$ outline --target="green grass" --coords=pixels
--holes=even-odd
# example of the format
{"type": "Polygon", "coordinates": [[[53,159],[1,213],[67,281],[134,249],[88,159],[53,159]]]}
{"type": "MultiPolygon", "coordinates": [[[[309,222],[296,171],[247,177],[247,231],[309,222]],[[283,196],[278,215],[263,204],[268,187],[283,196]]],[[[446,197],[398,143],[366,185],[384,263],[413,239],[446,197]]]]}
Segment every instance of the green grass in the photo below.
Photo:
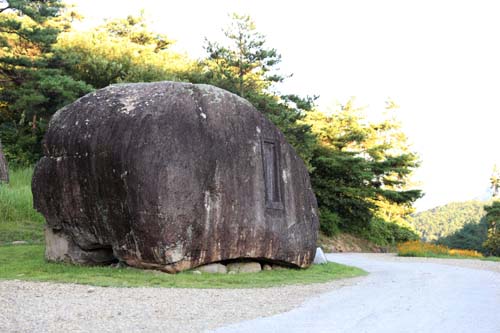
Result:
{"type": "Polygon", "coordinates": [[[488,256],[490,257],[486,257],[480,260],[488,261],[499,262],[500,262],[500,257],[492,256],[488,256]]]}
{"type": "Polygon", "coordinates": [[[404,254],[406,255],[398,254],[398,256],[405,257],[423,257],[432,258],[451,259],[465,259],[484,260],[488,260],[487,256],[486,258],[481,258],[470,256],[452,255],[438,254],[430,253],[426,253],[424,254],[414,255],[404,254]]]}
{"type": "Polygon", "coordinates": [[[47,263],[44,259],[44,245],[6,245],[0,246],[0,280],[18,280],[41,281],[84,284],[98,286],[127,287],[164,287],[187,288],[257,288],[296,284],[305,284],[326,282],[338,279],[366,275],[367,273],[361,269],[334,263],[330,263],[323,265],[314,265],[308,269],[293,269],[269,271],[263,271],[258,273],[242,274],[202,274],[198,275],[187,272],[172,274],[128,268],[96,267],[87,267],[56,263],[47,263]]]}
{"type": "Polygon", "coordinates": [[[13,169],[10,173],[10,184],[0,184],[0,244],[13,241],[22,240],[30,242],[41,242],[43,239],[43,232],[44,218],[33,209],[33,202],[31,188],[31,180],[33,171],[33,168],[13,169]]]}
{"type": "Polygon", "coordinates": [[[484,257],[480,258],[472,256],[450,255],[441,254],[429,253],[425,253],[417,255],[405,254],[398,254],[398,256],[405,257],[425,257],[432,258],[453,259],[470,259],[486,261],[500,262],[500,257],[496,257],[492,256],[488,257],[484,257]]]}

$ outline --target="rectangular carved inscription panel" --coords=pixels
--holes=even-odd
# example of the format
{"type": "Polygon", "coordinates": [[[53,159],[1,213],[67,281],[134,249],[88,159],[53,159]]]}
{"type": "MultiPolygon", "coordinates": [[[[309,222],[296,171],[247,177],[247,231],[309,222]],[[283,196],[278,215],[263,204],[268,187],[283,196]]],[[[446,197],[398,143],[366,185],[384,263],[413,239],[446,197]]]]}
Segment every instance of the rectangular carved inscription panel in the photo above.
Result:
{"type": "Polygon", "coordinates": [[[279,161],[277,148],[275,143],[270,141],[264,141],[263,146],[264,177],[265,179],[266,203],[269,208],[281,209],[282,207],[279,172],[279,161]]]}

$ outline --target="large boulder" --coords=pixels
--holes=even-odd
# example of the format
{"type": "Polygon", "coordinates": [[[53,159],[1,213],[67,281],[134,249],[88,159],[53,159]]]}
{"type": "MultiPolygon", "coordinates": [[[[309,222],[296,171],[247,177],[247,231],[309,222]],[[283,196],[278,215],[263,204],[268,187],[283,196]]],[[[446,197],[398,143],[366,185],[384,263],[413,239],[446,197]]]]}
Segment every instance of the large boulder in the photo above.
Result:
{"type": "Polygon", "coordinates": [[[44,140],[44,157],[37,163],[32,184],[35,208],[46,217],[47,259],[84,264],[104,263],[119,260],[136,267],[159,269],[168,272],[177,272],[209,263],[250,259],[297,267],[308,267],[314,258],[318,228],[317,206],[305,165],[285,139],[282,133],[247,101],[233,94],[211,86],[169,82],[114,85],[89,94],[57,112],[53,117],[44,140]]]}
{"type": "Polygon", "coordinates": [[[6,159],[3,152],[1,141],[0,142],[0,184],[3,182],[7,183],[9,182],[9,178],[8,167],[6,159]]]}

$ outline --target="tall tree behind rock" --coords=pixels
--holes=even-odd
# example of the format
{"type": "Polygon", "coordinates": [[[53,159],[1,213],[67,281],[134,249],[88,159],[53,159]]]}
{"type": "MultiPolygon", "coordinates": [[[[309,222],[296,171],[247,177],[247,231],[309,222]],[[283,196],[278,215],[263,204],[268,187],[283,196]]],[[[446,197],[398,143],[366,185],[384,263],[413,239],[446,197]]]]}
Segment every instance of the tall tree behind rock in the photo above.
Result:
{"type": "Polygon", "coordinates": [[[281,57],[276,49],[267,46],[265,36],[257,31],[255,24],[249,16],[244,15],[232,14],[230,23],[223,31],[225,38],[222,43],[207,40],[205,47],[207,58],[203,60],[204,70],[204,75],[198,82],[211,84],[230,91],[250,101],[257,109],[268,117],[285,135],[288,141],[295,149],[311,171],[310,161],[316,141],[309,125],[299,122],[314,106],[315,97],[300,97],[296,95],[282,95],[272,89],[274,85],[283,81],[286,76],[280,74],[277,65],[281,62],[281,57]]]}
{"type": "Polygon", "coordinates": [[[62,15],[64,4],[59,0],[22,0],[10,1],[0,0],[0,132],[6,154],[11,162],[18,164],[31,164],[41,156],[41,140],[50,117],[58,109],[91,90],[92,87],[65,74],[59,68],[59,64],[53,56],[52,48],[60,32],[69,29],[71,17],[62,15]]]}
{"type": "Polygon", "coordinates": [[[3,152],[1,141],[0,142],[0,183],[3,182],[9,183],[9,179],[8,168],[7,163],[4,155],[3,152]]]}
{"type": "Polygon", "coordinates": [[[174,43],[165,35],[159,34],[150,29],[145,18],[141,15],[111,20],[102,25],[87,31],[72,31],[64,32],[59,36],[58,41],[54,48],[55,57],[60,60],[61,65],[67,75],[71,75],[74,79],[83,81],[95,88],[102,88],[114,83],[133,82],[174,81],[195,81],[192,77],[202,72],[196,61],[189,59],[186,55],[170,50],[169,46],[174,43]]]}
{"type": "Polygon", "coordinates": [[[484,207],[487,213],[485,217],[488,223],[488,234],[487,239],[483,245],[488,253],[495,256],[500,256],[500,201],[498,200],[500,195],[500,173],[497,167],[495,165],[494,169],[493,174],[490,180],[493,193],[493,198],[494,200],[492,204],[484,207]]]}
{"type": "Polygon", "coordinates": [[[283,77],[274,73],[275,66],[281,61],[281,56],[277,53],[276,49],[270,48],[266,48],[264,35],[257,32],[255,24],[249,16],[234,13],[231,17],[231,22],[229,26],[223,30],[226,38],[226,44],[222,45],[216,42],[207,41],[205,48],[208,54],[207,65],[214,84],[239,95],[245,98],[254,91],[261,91],[270,87],[273,83],[282,81],[283,77]]]}
{"type": "Polygon", "coordinates": [[[312,160],[314,170],[312,174],[312,183],[317,197],[321,215],[322,230],[327,234],[331,234],[338,228],[357,232],[369,226],[373,218],[377,217],[395,223],[410,212],[413,202],[422,196],[421,190],[408,188],[412,172],[418,167],[418,156],[410,151],[403,134],[394,118],[379,122],[368,122],[362,113],[360,108],[354,107],[352,99],[329,114],[317,111],[308,113],[304,122],[311,126],[313,132],[318,136],[319,143],[312,160]]]}

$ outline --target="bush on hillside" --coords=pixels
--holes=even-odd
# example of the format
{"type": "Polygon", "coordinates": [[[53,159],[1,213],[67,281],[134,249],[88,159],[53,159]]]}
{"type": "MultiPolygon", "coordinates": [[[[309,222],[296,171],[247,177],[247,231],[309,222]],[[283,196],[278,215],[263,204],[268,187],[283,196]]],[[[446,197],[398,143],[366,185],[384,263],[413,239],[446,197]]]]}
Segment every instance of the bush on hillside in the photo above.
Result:
{"type": "Polygon", "coordinates": [[[391,222],[387,222],[383,220],[378,218],[373,218],[368,228],[359,229],[354,231],[358,235],[380,246],[386,246],[395,245],[398,243],[415,240],[419,240],[419,236],[415,232],[408,228],[391,222]]]}
{"type": "Polygon", "coordinates": [[[485,218],[482,218],[479,224],[475,222],[471,222],[464,225],[461,229],[450,235],[439,239],[436,242],[436,244],[441,245],[452,248],[461,249],[470,249],[485,253],[485,250],[482,244],[486,241],[487,235],[487,223],[485,218]]]}

